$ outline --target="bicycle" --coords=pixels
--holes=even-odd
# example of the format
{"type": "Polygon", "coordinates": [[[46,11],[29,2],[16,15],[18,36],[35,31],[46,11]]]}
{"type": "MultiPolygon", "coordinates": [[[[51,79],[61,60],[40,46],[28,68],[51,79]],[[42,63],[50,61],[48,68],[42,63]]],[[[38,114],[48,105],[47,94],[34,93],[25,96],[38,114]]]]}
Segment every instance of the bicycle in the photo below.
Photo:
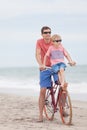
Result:
{"type": "Polygon", "coordinates": [[[62,123],[66,125],[70,125],[72,121],[72,106],[71,101],[68,90],[67,90],[64,92],[61,87],[59,82],[56,84],[57,83],[53,83],[51,88],[47,88],[46,93],[45,102],[44,111],[45,115],[48,120],[53,120],[54,116],[54,115],[58,110],[59,112],[61,117],[62,123]]]}

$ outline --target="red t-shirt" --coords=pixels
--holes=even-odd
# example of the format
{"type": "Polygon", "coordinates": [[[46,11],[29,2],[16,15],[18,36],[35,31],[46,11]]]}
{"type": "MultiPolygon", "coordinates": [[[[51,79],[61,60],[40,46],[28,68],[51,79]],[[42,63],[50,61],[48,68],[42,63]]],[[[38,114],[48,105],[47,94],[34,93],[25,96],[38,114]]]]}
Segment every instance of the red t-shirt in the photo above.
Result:
{"type": "MultiPolygon", "coordinates": [[[[38,41],[37,39],[36,47],[37,49],[41,49],[41,58],[43,64],[44,57],[48,49],[52,44],[52,42],[46,43],[45,43],[44,39],[39,39],[38,41]]],[[[51,65],[50,61],[50,57],[48,57],[46,64],[46,66],[50,66],[51,65]]]]}

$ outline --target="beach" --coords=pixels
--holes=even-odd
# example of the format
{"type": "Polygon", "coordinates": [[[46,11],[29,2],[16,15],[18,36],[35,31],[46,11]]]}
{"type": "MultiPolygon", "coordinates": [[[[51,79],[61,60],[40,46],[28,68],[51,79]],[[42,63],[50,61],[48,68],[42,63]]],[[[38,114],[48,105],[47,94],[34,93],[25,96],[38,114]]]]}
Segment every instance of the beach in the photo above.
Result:
{"type": "Polygon", "coordinates": [[[69,126],[64,125],[61,120],[59,112],[55,113],[54,120],[52,121],[48,121],[44,114],[44,119],[43,123],[39,123],[37,122],[39,113],[38,108],[38,99],[40,87],[39,84],[39,72],[37,67],[25,67],[19,68],[21,67],[5,68],[0,68],[0,130],[47,130],[73,130],[86,130],[87,128],[87,65],[85,66],[81,65],[83,66],[78,66],[74,68],[71,68],[67,67],[66,72],[66,76],[68,83],[68,89],[72,102],[73,111],[72,124],[69,126]]]}
{"type": "Polygon", "coordinates": [[[38,96],[27,96],[12,94],[8,94],[0,93],[0,130],[35,130],[33,129],[38,130],[59,130],[57,129],[66,130],[86,130],[87,128],[87,102],[83,101],[77,101],[72,100],[73,113],[72,124],[69,126],[65,126],[67,125],[62,124],[62,122],[60,118],[59,112],[56,113],[54,118],[53,121],[48,121],[44,115],[44,121],[41,123],[39,123],[37,122],[38,118],[38,96]]]}

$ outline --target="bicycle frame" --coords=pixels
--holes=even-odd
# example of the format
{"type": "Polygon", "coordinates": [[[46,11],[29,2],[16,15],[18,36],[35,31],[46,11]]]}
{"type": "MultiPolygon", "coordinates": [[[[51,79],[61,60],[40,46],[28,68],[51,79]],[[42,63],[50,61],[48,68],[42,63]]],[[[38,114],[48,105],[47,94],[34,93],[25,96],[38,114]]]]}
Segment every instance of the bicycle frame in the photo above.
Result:
{"type": "Polygon", "coordinates": [[[49,89],[50,91],[51,96],[52,100],[53,107],[54,109],[54,114],[57,110],[57,107],[59,99],[59,94],[62,94],[59,92],[63,89],[59,86],[61,85],[56,85],[56,84],[49,89]],[[57,94],[56,100],[55,97],[55,93],[57,94]],[[58,89],[58,92],[56,93],[57,89],[58,89]],[[59,87],[60,88],[58,88],[58,87],[59,87]]]}
{"type": "Polygon", "coordinates": [[[59,109],[59,111],[63,124],[70,125],[72,121],[72,105],[71,100],[69,95],[68,90],[64,90],[64,92],[61,86],[60,87],[60,83],[59,80],[57,84],[53,82],[51,88],[47,88],[46,93],[45,99],[44,112],[46,116],[47,119],[49,120],[53,120],[55,112],[57,112],[59,109]]]}
{"type": "Polygon", "coordinates": [[[53,120],[55,112],[59,111],[63,124],[70,125],[72,120],[72,107],[70,97],[68,91],[64,92],[66,91],[63,91],[59,83],[58,85],[54,84],[53,86],[52,84],[52,87],[47,89],[45,100],[45,104],[44,109],[45,114],[48,120],[53,120]]]}

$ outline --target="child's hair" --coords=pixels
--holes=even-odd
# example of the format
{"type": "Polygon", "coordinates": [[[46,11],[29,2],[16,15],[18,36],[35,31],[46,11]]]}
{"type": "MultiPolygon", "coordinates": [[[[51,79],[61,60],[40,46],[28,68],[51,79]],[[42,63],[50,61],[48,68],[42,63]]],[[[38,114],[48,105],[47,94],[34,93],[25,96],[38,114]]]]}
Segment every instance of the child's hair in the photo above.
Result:
{"type": "Polygon", "coordinates": [[[53,41],[57,38],[61,39],[61,36],[57,34],[54,34],[51,38],[52,42],[53,41]]]}

